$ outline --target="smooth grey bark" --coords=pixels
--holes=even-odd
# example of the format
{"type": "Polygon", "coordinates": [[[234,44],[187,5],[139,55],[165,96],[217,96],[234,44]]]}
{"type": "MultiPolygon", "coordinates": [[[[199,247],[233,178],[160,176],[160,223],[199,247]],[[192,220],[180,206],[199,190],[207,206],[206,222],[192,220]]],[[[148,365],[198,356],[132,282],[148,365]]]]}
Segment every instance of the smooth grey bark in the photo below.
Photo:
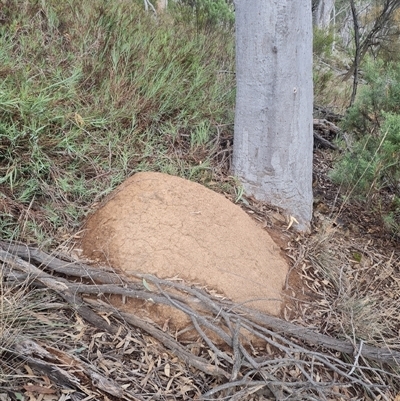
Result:
{"type": "Polygon", "coordinates": [[[284,209],[287,214],[294,217],[299,223],[294,225],[299,231],[308,231],[312,213],[312,176],[313,130],[312,115],[313,105],[312,62],[312,16],[310,0],[236,0],[236,66],[237,88],[233,158],[233,169],[235,174],[241,180],[246,194],[284,209]]]}

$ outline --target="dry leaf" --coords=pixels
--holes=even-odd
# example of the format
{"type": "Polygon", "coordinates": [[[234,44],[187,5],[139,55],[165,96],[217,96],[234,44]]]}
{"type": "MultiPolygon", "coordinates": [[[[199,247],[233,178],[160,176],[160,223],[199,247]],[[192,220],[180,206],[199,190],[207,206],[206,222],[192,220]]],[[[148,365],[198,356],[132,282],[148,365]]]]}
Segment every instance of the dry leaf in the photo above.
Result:
{"type": "Polygon", "coordinates": [[[164,367],[164,374],[168,377],[170,377],[170,366],[168,362],[164,367]]]}
{"type": "Polygon", "coordinates": [[[33,393],[34,392],[40,394],[54,394],[58,391],[55,389],[47,387],[44,387],[37,385],[28,384],[23,386],[25,390],[33,393]]]}

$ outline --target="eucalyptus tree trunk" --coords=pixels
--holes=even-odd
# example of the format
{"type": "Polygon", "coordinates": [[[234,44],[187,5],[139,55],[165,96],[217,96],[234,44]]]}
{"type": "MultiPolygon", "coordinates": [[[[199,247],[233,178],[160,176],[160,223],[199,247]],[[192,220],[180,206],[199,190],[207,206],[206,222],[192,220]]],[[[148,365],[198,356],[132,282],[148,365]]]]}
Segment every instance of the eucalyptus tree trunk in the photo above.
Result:
{"type": "Polygon", "coordinates": [[[332,18],[332,13],[334,9],[335,4],[335,0],[317,0],[313,2],[313,24],[319,28],[324,29],[328,28],[331,24],[332,18]]]}
{"type": "Polygon", "coordinates": [[[234,138],[233,171],[240,179],[247,194],[281,208],[290,216],[294,217],[298,223],[293,226],[301,231],[308,231],[312,213],[312,198],[313,110],[312,61],[312,16],[310,0],[236,0],[236,67],[237,89],[234,138]]]}

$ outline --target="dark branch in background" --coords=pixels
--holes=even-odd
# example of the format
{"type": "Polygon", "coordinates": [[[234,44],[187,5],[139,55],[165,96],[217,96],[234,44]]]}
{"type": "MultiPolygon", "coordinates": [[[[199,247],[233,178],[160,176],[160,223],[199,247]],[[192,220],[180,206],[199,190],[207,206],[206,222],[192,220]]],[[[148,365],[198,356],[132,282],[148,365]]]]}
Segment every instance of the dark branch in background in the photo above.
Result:
{"type": "Polygon", "coordinates": [[[359,68],[360,58],[360,31],[358,22],[358,18],[356,8],[354,2],[354,0],[350,0],[350,3],[352,15],[354,31],[355,51],[354,61],[353,64],[354,68],[353,79],[353,85],[351,98],[349,107],[351,107],[354,103],[357,91],[358,81],[359,68]]]}
{"type": "Polygon", "coordinates": [[[353,20],[355,45],[356,45],[354,61],[348,72],[345,75],[343,80],[347,80],[353,76],[353,91],[350,106],[354,103],[354,101],[357,89],[358,79],[358,71],[360,64],[367,52],[372,46],[376,46],[379,42],[380,36],[388,26],[395,12],[400,5],[400,0],[385,0],[381,12],[375,20],[373,27],[364,38],[360,38],[360,30],[356,7],[355,6],[354,0],[350,0],[350,2],[353,20]]]}

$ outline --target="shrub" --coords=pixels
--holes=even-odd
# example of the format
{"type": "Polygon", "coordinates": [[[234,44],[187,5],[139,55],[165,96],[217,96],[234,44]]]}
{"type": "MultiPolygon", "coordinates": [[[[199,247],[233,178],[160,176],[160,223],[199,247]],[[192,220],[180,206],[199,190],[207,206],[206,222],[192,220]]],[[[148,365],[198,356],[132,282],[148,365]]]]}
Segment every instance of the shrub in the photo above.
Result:
{"type": "Polygon", "coordinates": [[[318,56],[321,57],[326,56],[330,56],[332,51],[332,47],[334,42],[334,35],[333,30],[323,29],[317,27],[313,27],[313,52],[314,56],[318,56]]]}
{"type": "Polygon", "coordinates": [[[354,105],[349,109],[344,122],[343,128],[354,132],[359,138],[367,134],[371,134],[379,137],[382,133],[381,126],[385,117],[384,112],[389,113],[400,114],[400,63],[385,63],[380,60],[375,61],[367,60],[362,76],[365,83],[360,89],[359,94],[354,105]]]}
{"type": "Polygon", "coordinates": [[[375,63],[369,62],[366,66],[364,78],[367,83],[361,89],[354,106],[349,109],[344,124],[344,128],[353,132],[355,141],[351,149],[345,152],[337,163],[330,177],[349,191],[351,195],[368,201],[371,206],[385,204],[382,214],[383,220],[388,228],[396,234],[400,234],[400,91],[400,66],[395,64],[387,64],[379,61],[375,63]],[[381,200],[382,195],[385,199],[381,200]]]}
{"type": "Polygon", "coordinates": [[[228,0],[179,0],[173,8],[179,11],[184,20],[187,22],[194,21],[198,29],[211,29],[218,27],[233,28],[235,18],[234,15],[234,10],[232,2],[228,0]]]}

